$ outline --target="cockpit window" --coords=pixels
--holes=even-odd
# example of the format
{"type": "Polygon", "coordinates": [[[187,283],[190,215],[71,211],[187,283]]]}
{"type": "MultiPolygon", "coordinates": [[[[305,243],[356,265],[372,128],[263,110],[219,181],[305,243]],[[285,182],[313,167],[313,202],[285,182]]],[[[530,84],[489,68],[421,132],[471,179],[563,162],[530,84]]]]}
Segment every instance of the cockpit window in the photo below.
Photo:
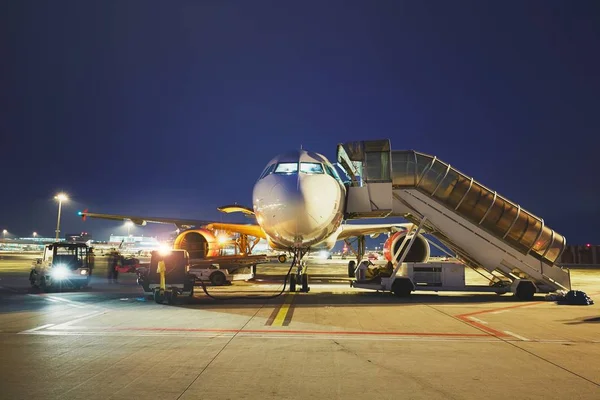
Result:
{"type": "Polygon", "coordinates": [[[300,171],[301,173],[312,174],[322,174],[324,173],[322,164],[318,163],[305,162],[301,162],[300,167],[300,171]]]}
{"type": "Polygon", "coordinates": [[[274,173],[277,174],[293,174],[297,172],[298,168],[298,163],[279,163],[275,169],[274,173]]]}
{"type": "Polygon", "coordinates": [[[276,166],[276,164],[272,164],[268,166],[267,166],[261,175],[260,174],[259,180],[271,174],[274,170],[276,166]]]}
{"type": "Polygon", "coordinates": [[[342,181],[337,173],[330,165],[326,164],[325,163],[325,168],[328,175],[332,176],[333,178],[340,182],[342,182],[342,181]]]}

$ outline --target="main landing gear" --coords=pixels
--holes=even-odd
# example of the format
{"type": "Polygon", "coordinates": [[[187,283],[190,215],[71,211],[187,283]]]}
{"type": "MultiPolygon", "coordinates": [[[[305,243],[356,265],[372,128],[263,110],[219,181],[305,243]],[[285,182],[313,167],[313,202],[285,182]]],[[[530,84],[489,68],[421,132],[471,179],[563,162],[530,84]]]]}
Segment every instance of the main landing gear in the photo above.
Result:
{"type": "Polygon", "coordinates": [[[354,249],[353,244],[349,239],[344,239],[346,244],[352,253],[356,255],[357,260],[350,260],[348,264],[348,277],[353,278],[355,277],[355,272],[357,267],[360,263],[365,253],[365,236],[358,236],[356,239],[356,250],[354,249]]]}
{"type": "Polygon", "coordinates": [[[292,264],[292,271],[290,274],[290,284],[289,288],[290,292],[295,292],[297,286],[300,286],[300,292],[308,293],[310,290],[308,283],[308,279],[307,268],[306,264],[302,259],[306,252],[305,250],[295,250],[293,259],[292,264]]]}

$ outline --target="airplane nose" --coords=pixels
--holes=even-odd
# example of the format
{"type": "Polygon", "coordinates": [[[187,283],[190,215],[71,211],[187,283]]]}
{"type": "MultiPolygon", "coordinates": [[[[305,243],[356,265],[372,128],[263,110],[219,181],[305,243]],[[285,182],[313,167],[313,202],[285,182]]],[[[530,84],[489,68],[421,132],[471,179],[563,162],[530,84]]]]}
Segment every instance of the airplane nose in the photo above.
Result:
{"type": "Polygon", "coordinates": [[[270,213],[280,235],[288,237],[294,237],[298,235],[298,228],[299,224],[298,217],[303,207],[304,200],[297,188],[297,179],[284,179],[273,186],[270,192],[271,203],[269,207],[271,211],[270,213]]]}
{"type": "Polygon", "coordinates": [[[271,182],[270,186],[259,186],[256,190],[256,202],[255,211],[258,219],[268,235],[275,238],[280,242],[284,242],[291,246],[303,243],[318,241],[329,227],[334,216],[338,199],[336,193],[329,188],[325,181],[317,181],[318,177],[313,177],[309,180],[302,176],[293,175],[291,176],[278,176],[276,182],[271,182]]]}

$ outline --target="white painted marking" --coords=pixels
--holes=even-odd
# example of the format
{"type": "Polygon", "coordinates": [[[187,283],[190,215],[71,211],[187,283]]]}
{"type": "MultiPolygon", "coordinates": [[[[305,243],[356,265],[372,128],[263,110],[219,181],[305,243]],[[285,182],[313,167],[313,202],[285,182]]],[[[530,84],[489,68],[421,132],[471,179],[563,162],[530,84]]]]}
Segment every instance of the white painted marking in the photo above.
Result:
{"type": "Polygon", "coordinates": [[[31,329],[20,332],[18,333],[21,334],[27,334],[36,332],[49,327],[54,326],[54,324],[47,324],[45,325],[44,325],[31,329]]]}
{"type": "Polygon", "coordinates": [[[503,331],[506,333],[521,340],[525,341],[529,341],[530,340],[526,338],[522,336],[521,336],[509,331],[503,331]]]}
{"type": "MultiPolygon", "coordinates": [[[[294,339],[299,340],[307,340],[366,341],[397,341],[430,342],[455,342],[459,341],[478,342],[498,342],[500,339],[480,338],[443,338],[421,337],[371,337],[369,336],[353,337],[329,335],[292,335],[262,334],[258,335],[252,334],[243,334],[239,333],[236,337],[241,337],[251,339],[272,339],[289,341],[294,339]]],[[[125,331],[83,331],[55,330],[48,330],[29,332],[22,332],[34,335],[59,336],[109,336],[132,337],[180,337],[185,338],[194,337],[216,339],[229,339],[234,336],[234,333],[222,333],[180,332],[167,332],[163,331],[155,332],[125,331]]]]}
{"type": "Polygon", "coordinates": [[[55,296],[47,296],[48,299],[52,299],[54,300],[63,302],[77,308],[89,308],[89,306],[83,303],[78,302],[66,299],[61,297],[55,296]]]}
{"type": "Polygon", "coordinates": [[[487,322],[482,320],[475,317],[471,317],[473,316],[469,317],[468,318],[476,322],[483,324],[488,324],[487,322]]]}
{"type": "Polygon", "coordinates": [[[107,311],[97,311],[82,315],[64,323],[57,325],[54,326],[53,329],[62,329],[71,325],[76,322],[82,321],[97,316],[101,315],[106,313],[107,311]]]}
{"type": "Polygon", "coordinates": [[[500,310],[498,311],[492,312],[489,314],[498,314],[510,311],[511,310],[500,310]]]}

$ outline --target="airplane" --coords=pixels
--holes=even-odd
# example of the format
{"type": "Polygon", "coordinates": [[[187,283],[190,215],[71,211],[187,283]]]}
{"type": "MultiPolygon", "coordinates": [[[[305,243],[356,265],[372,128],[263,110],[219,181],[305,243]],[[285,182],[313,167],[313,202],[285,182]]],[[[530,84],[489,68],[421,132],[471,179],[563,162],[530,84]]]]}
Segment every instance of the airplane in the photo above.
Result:
{"type": "MultiPolygon", "coordinates": [[[[197,257],[202,258],[216,255],[217,241],[212,232],[217,229],[267,240],[272,249],[291,253],[293,257],[292,266],[298,270],[290,276],[290,289],[297,283],[302,285],[301,291],[308,291],[308,278],[306,265],[303,258],[308,252],[318,250],[331,250],[337,241],[360,238],[356,261],[352,260],[348,263],[348,275],[353,278],[355,267],[364,254],[364,237],[368,235],[389,234],[384,246],[384,253],[388,261],[402,243],[412,224],[408,223],[368,224],[351,224],[344,220],[346,201],[346,182],[341,178],[333,164],[322,154],[301,149],[279,154],[269,161],[254,185],[252,196],[253,209],[236,205],[218,208],[225,213],[240,212],[256,218],[256,224],[237,224],[209,221],[92,213],[85,211],[78,213],[83,217],[117,220],[130,220],[139,225],[144,225],[148,222],[174,224],[179,228],[192,228],[182,231],[174,242],[174,248],[188,249],[191,258],[197,257]]],[[[430,248],[427,239],[419,235],[405,258],[405,262],[424,262],[429,258],[430,248]]]]}

